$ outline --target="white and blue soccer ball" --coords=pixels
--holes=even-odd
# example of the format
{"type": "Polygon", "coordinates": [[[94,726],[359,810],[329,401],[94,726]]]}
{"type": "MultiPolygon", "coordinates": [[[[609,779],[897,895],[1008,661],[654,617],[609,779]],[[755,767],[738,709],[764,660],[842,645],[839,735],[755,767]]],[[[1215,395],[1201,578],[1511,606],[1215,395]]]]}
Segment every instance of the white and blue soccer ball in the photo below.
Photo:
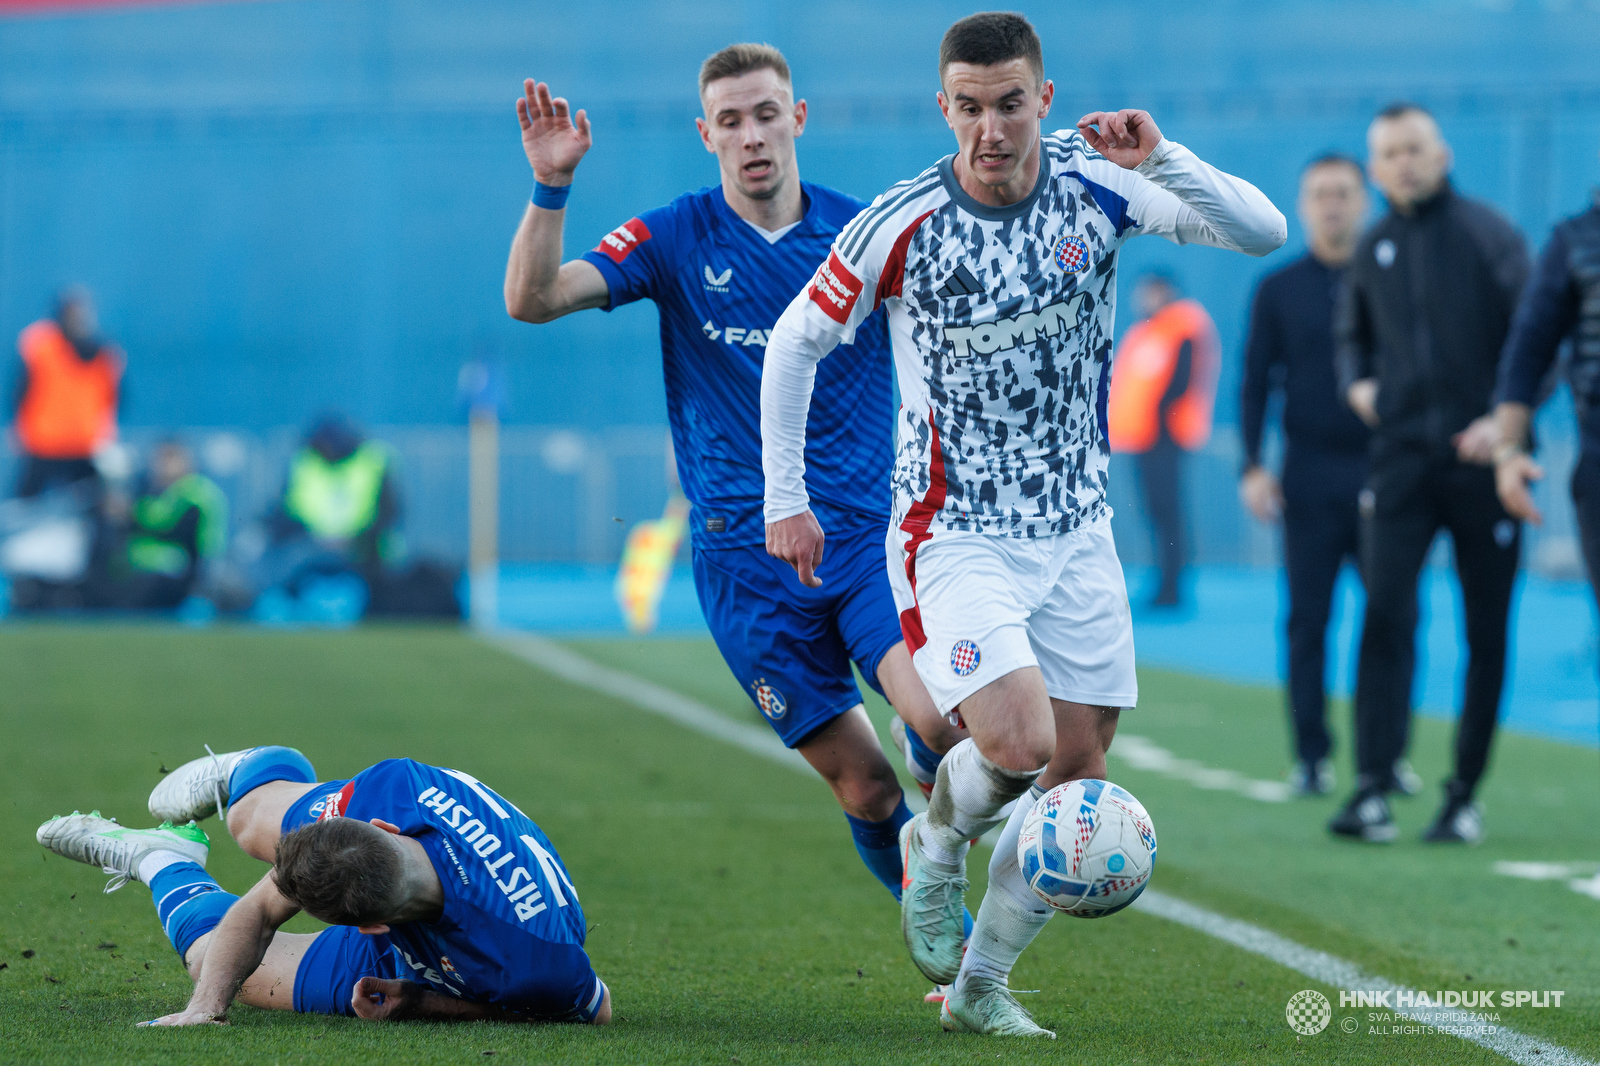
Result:
{"type": "Polygon", "coordinates": [[[1096,918],[1113,914],[1132,903],[1150,882],[1158,845],[1151,820],[1143,805],[1125,788],[1103,780],[1087,779],[1060,784],[1038,799],[1022,825],[1018,842],[1018,860],[1024,877],[1035,894],[1057,911],[1077,917],[1096,918]]]}

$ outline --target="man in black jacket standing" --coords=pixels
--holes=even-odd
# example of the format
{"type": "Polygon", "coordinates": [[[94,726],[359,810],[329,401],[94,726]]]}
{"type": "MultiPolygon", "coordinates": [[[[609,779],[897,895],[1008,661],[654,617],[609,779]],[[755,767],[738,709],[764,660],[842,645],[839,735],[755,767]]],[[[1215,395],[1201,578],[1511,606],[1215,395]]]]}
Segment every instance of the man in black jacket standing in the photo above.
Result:
{"type": "Polygon", "coordinates": [[[1492,470],[1477,463],[1486,441],[1498,440],[1490,410],[1498,359],[1530,263],[1521,236],[1492,208],[1457,194],[1447,180],[1452,156],[1431,114],[1415,104],[1397,104],[1378,114],[1368,131],[1370,173],[1392,208],[1362,239],[1351,261],[1335,320],[1340,388],[1354,411],[1373,429],[1368,486],[1362,495],[1363,563],[1368,602],[1360,649],[1356,701],[1358,782],[1355,793],[1328,827],[1336,833],[1372,841],[1391,841],[1397,833],[1385,796],[1394,788],[1393,767],[1409,739],[1419,573],[1438,530],[1450,530],[1465,608],[1469,664],[1455,747],[1455,773],[1444,785],[1444,804],[1424,840],[1477,842],[1483,825],[1472,795],[1485,769],[1498,715],[1505,668],[1507,622],[1520,544],[1520,526],[1499,504],[1492,470]]]}
{"type": "Polygon", "coordinates": [[[1258,521],[1283,523],[1283,547],[1289,587],[1288,644],[1288,699],[1296,760],[1289,782],[1303,796],[1332,790],[1331,740],[1326,724],[1326,634],[1337,576],[1346,558],[1359,559],[1359,522],[1357,499],[1366,478],[1369,430],[1337,396],[1332,322],[1336,297],[1369,207],[1361,164],[1347,155],[1328,154],[1311,161],[1301,174],[1298,212],[1306,231],[1308,253],[1261,280],[1253,304],[1241,394],[1240,422],[1245,456],[1240,482],[1240,497],[1258,521]],[[1261,463],[1263,426],[1270,393],[1280,386],[1284,395],[1282,422],[1286,445],[1281,481],[1261,463]]]}
{"type": "Polygon", "coordinates": [[[1570,337],[1574,343],[1568,374],[1579,418],[1580,456],[1569,485],[1576,508],[1581,545],[1592,588],[1600,591],[1600,488],[1600,193],[1598,189],[1590,208],[1557,224],[1520,302],[1499,368],[1496,444],[1490,456],[1496,467],[1500,500],[1514,516],[1538,525],[1544,521],[1526,486],[1545,475],[1529,454],[1529,424],[1562,341],[1570,337]]]}

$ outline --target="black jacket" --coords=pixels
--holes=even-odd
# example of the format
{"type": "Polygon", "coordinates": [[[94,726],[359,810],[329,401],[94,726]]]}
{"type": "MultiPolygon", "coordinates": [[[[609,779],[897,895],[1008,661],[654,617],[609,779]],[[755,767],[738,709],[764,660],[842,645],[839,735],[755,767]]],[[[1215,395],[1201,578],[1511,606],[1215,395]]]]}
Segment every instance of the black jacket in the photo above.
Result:
{"type": "Polygon", "coordinates": [[[1591,208],[1557,224],[1520,302],[1501,360],[1498,399],[1537,407],[1545,397],[1548,379],[1562,341],[1570,336],[1574,342],[1569,376],[1580,420],[1582,448],[1586,455],[1600,456],[1600,190],[1596,191],[1591,208]]]}
{"type": "Polygon", "coordinates": [[[1299,458],[1364,463],[1369,441],[1369,431],[1340,397],[1334,370],[1333,317],[1344,269],[1329,267],[1309,253],[1260,281],[1253,301],[1241,394],[1240,424],[1246,468],[1260,463],[1264,421],[1271,392],[1280,385],[1284,393],[1283,426],[1288,452],[1299,458]]]}
{"type": "Polygon", "coordinates": [[[1356,379],[1377,378],[1379,427],[1374,431],[1373,460],[1378,461],[1398,453],[1430,453],[1440,459],[1452,454],[1451,437],[1490,409],[1498,360],[1521,289],[1530,271],[1525,242],[1511,224],[1488,205],[1457,194],[1447,183],[1434,197],[1418,205],[1411,216],[1390,212],[1363,236],[1348,268],[1335,319],[1336,354],[1341,396],[1356,379]]]}

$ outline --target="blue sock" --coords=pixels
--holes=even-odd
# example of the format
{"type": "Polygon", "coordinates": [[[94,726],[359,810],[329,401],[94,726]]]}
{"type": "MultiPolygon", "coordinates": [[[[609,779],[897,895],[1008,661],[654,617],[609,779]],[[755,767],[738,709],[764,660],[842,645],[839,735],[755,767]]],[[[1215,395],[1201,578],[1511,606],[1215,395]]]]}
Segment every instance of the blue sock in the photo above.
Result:
{"type": "Polygon", "coordinates": [[[215,879],[196,863],[185,861],[167,866],[153,877],[150,885],[158,916],[169,939],[181,958],[185,958],[188,950],[199,938],[214,929],[227,911],[239,897],[222,890],[215,879]]]}
{"type": "Polygon", "coordinates": [[[254,748],[244,756],[233,769],[228,782],[228,796],[230,805],[237,802],[246,794],[263,784],[281,780],[305,783],[316,783],[317,777],[311,763],[297,750],[279,745],[254,748]]]}
{"type": "Polygon", "coordinates": [[[907,724],[905,731],[913,759],[922,770],[931,775],[935,775],[943,757],[929,748],[915,730],[907,724]]]}
{"type": "Polygon", "coordinates": [[[902,795],[896,808],[888,819],[875,822],[857,818],[846,813],[857,850],[866,866],[890,891],[897,901],[900,897],[903,870],[898,841],[900,828],[913,817],[902,795]]]}
{"type": "MultiPolygon", "coordinates": [[[[900,828],[913,817],[903,796],[889,819],[879,822],[868,821],[846,814],[858,852],[866,866],[890,891],[896,900],[900,901],[903,868],[898,841],[900,828]]],[[[973,918],[969,911],[964,911],[964,937],[969,939],[973,926],[973,918]]]]}

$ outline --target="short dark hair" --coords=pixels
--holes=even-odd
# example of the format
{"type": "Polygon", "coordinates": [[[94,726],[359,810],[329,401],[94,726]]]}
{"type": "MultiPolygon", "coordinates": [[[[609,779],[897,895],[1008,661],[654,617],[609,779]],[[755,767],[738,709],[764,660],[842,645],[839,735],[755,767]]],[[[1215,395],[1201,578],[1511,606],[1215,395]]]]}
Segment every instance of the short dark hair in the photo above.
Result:
{"type": "Polygon", "coordinates": [[[1393,102],[1382,108],[1374,117],[1374,121],[1383,120],[1394,120],[1413,113],[1420,114],[1434,120],[1432,113],[1423,105],[1410,101],[1402,100],[1393,102]]]}
{"type": "Polygon", "coordinates": [[[401,899],[403,867],[386,831],[356,818],[332,817],[295,829],[281,838],[275,851],[274,874],[280,894],[309,914],[331,925],[360,926],[388,922],[405,902],[401,899]]]}
{"type": "Polygon", "coordinates": [[[941,42],[939,71],[941,83],[949,64],[964,63],[979,66],[992,66],[1020,58],[1027,60],[1041,86],[1045,79],[1040,38],[1027,18],[1016,12],[981,12],[959,20],[947,30],[941,42]]]}
{"type": "Polygon", "coordinates": [[[702,64],[699,76],[699,90],[702,95],[708,85],[714,81],[743,75],[757,70],[766,69],[772,70],[786,83],[792,85],[790,70],[785,58],[776,47],[764,43],[737,43],[724,48],[710,56],[702,64]]]}
{"type": "Polygon", "coordinates": [[[1313,170],[1328,166],[1343,166],[1351,168],[1363,184],[1365,183],[1365,171],[1359,160],[1347,153],[1336,151],[1329,151],[1321,154],[1307,162],[1301,172],[1302,179],[1313,170]]]}

